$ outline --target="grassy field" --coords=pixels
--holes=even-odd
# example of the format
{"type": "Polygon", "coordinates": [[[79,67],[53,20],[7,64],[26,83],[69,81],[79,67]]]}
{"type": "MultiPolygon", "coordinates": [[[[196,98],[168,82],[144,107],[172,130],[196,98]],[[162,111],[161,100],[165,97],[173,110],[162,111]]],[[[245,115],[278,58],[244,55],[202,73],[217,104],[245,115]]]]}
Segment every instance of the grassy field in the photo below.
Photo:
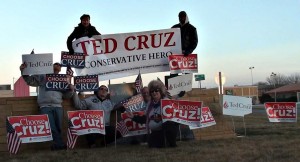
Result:
{"type": "MultiPolygon", "coordinates": [[[[300,133],[299,124],[293,123],[269,123],[265,114],[253,114],[245,116],[246,130],[246,136],[228,139],[193,141],[178,142],[179,147],[175,148],[159,149],[150,149],[144,145],[137,146],[125,145],[119,145],[116,149],[113,145],[105,148],[81,149],[53,152],[47,150],[25,151],[21,152],[17,155],[11,156],[11,158],[7,152],[0,153],[1,161],[80,161],[91,162],[89,161],[106,162],[114,161],[123,162],[172,162],[193,162],[197,161],[210,162],[241,162],[245,161],[272,162],[280,161],[284,162],[295,161],[300,161],[300,133]]],[[[241,135],[245,134],[243,119],[239,117],[225,117],[231,125],[233,119],[236,133],[241,135]]]]}

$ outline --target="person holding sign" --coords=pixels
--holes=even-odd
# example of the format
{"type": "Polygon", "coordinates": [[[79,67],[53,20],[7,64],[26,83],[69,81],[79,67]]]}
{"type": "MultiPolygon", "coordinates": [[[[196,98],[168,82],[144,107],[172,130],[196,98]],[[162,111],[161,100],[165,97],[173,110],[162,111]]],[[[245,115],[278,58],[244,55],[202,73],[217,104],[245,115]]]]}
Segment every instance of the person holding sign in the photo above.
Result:
{"type": "Polygon", "coordinates": [[[165,99],[167,94],[165,86],[162,82],[157,80],[154,80],[150,82],[148,86],[150,94],[151,99],[147,107],[146,114],[147,115],[141,116],[133,115],[131,116],[132,120],[138,123],[146,123],[146,127],[148,131],[148,146],[151,148],[174,147],[178,146],[177,145],[176,142],[176,138],[178,130],[178,124],[174,122],[169,121],[164,123],[162,123],[161,109],[161,99],[165,99]]]}
{"type": "MultiPolygon", "coordinates": [[[[67,91],[47,91],[46,88],[46,75],[23,75],[22,72],[26,67],[26,63],[22,64],[21,63],[20,69],[22,77],[29,86],[38,87],[38,92],[37,101],[40,109],[40,113],[43,114],[47,114],[49,119],[51,130],[53,137],[53,143],[51,147],[51,150],[59,150],[66,149],[66,145],[65,145],[61,136],[61,132],[62,130],[61,128],[63,116],[63,110],[62,106],[63,98],[71,98],[73,94],[73,92],[69,90],[67,91]]],[[[54,74],[58,74],[61,70],[61,64],[59,63],[54,63],[53,66],[54,74]]]]}
{"type": "MultiPolygon", "coordinates": [[[[103,110],[104,112],[105,126],[105,131],[106,133],[104,138],[105,138],[106,145],[107,144],[114,142],[115,138],[115,129],[114,127],[110,125],[110,119],[111,113],[114,109],[115,108],[119,108],[114,106],[110,99],[108,99],[108,89],[105,85],[101,85],[98,89],[98,90],[93,93],[95,94],[91,96],[84,99],[80,99],[76,93],[73,95],[73,99],[74,105],[76,109],[85,110],[103,110]]],[[[96,147],[96,139],[100,137],[100,138],[104,136],[100,134],[88,134],[87,137],[87,141],[90,148],[96,147]]],[[[119,133],[118,135],[117,133],[117,138],[120,137],[119,133]]]]}
{"type": "Polygon", "coordinates": [[[189,22],[188,16],[187,15],[185,11],[181,11],[178,16],[179,16],[179,23],[171,27],[174,28],[180,28],[181,34],[182,53],[185,56],[187,56],[193,52],[197,46],[198,42],[198,38],[196,28],[192,25],[189,22]]]}
{"type": "Polygon", "coordinates": [[[84,14],[80,17],[80,19],[81,21],[71,34],[69,36],[67,40],[67,46],[70,54],[74,54],[74,50],[72,46],[72,42],[75,38],[76,39],[87,36],[90,38],[91,37],[94,35],[101,35],[96,29],[95,27],[90,24],[90,15],[84,14]]]}

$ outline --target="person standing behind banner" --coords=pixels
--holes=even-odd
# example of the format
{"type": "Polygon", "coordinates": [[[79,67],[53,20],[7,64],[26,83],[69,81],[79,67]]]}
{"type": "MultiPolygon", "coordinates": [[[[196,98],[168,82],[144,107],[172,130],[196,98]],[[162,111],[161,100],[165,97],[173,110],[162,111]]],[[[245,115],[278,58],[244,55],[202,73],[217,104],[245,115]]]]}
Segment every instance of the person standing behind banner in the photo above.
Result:
{"type": "Polygon", "coordinates": [[[197,46],[198,42],[197,30],[196,29],[193,25],[190,24],[188,17],[185,11],[181,11],[178,16],[179,16],[179,24],[175,24],[172,28],[180,28],[181,35],[182,53],[185,56],[187,56],[193,52],[197,46]]]}
{"type": "MultiPolygon", "coordinates": [[[[73,95],[73,99],[74,105],[76,109],[85,110],[102,110],[104,111],[105,125],[105,130],[106,134],[105,135],[99,134],[89,134],[85,137],[87,137],[87,141],[90,148],[96,147],[96,142],[97,138],[101,138],[104,137],[105,139],[104,144],[108,144],[114,142],[115,138],[115,129],[114,127],[110,125],[110,121],[111,111],[114,110],[114,106],[111,101],[111,100],[107,98],[108,96],[108,89],[105,85],[101,85],[96,92],[95,90],[93,95],[84,99],[79,99],[78,95],[76,93],[73,95]]],[[[120,137],[120,134],[117,134],[117,137],[120,137]]]]}
{"type": "MultiPolygon", "coordinates": [[[[162,124],[161,107],[161,99],[167,98],[166,97],[166,90],[165,86],[162,82],[157,80],[153,80],[148,84],[151,99],[147,107],[146,113],[147,114],[142,116],[134,115],[131,116],[132,120],[138,123],[146,123],[146,127],[148,131],[148,135],[147,133],[148,139],[148,146],[151,148],[174,147],[177,147],[176,141],[176,137],[178,132],[178,124],[174,122],[170,121],[163,123],[162,124]]],[[[179,97],[183,97],[181,96],[179,95],[179,97]]]]}
{"type": "MultiPolygon", "coordinates": [[[[67,148],[62,139],[61,134],[62,129],[61,128],[63,116],[63,110],[62,106],[63,98],[71,98],[74,93],[71,91],[65,91],[67,92],[59,91],[46,91],[46,75],[33,75],[31,76],[22,74],[24,69],[26,66],[26,64],[21,64],[20,69],[22,76],[26,83],[30,86],[38,87],[38,92],[37,101],[40,109],[40,113],[43,114],[47,114],[49,119],[52,134],[53,138],[53,143],[51,147],[51,150],[60,150],[65,149],[67,148]]],[[[59,63],[55,63],[53,64],[54,74],[58,74],[61,70],[61,64],[59,63]]]]}
{"type": "MultiPolygon", "coordinates": [[[[185,56],[187,56],[193,52],[197,46],[198,42],[197,30],[196,29],[192,24],[190,24],[188,17],[185,11],[181,11],[178,16],[179,18],[179,23],[171,27],[174,28],[180,28],[181,35],[182,53],[185,56]]],[[[180,125],[181,133],[184,139],[194,139],[194,135],[192,131],[188,128],[190,127],[184,125],[180,125]]],[[[170,74],[170,78],[178,76],[178,74],[170,74]]],[[[167,79],[165,79],[165,83],[167,83],[167,79]]]]}
{"type": "Polygon", "coordinates": [[[72,46],[72,42],[74,39],[78,39],[82,37],[88,36],[90,38],[94,35],[101,35],[96,29],[95,27],[90,24],[90,15],[84,14],[80,17],[80,19],[81,21],[71,34],[69,36],[67,40],[67,46],[70,54],[74,54],[74,50],[72,46]]]}

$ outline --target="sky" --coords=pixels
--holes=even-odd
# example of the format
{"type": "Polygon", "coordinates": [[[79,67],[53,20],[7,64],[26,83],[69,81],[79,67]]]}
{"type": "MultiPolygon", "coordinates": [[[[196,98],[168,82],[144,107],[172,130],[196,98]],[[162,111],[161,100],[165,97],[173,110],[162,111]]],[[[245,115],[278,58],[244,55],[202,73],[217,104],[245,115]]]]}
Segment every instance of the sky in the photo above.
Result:
{"type": "MultiPolygon", "coordinates": [[[[201,82],[201,88],[210,88],[217,87],[214,77],[221,71],[227,79],[224,86],[245,85],[252,85],[252,80],[250,67],[254,67],[252,73],[254,83],[261,81],[265,82],[272,72],[279,74],[288,75],[299,73],[300,67],[300,0],[174,0],[103,0],[99,1],[89,0],[42,0],[28,0],[24,1],[12,0],[1,2],[0,11],[1,18],[0,37],[1,60],[0,65],[0,85],[7,84],[13,84],[20,76],[19,66],[22,62],[22,54],[29,54],[34,47],[35,53],[53,53],[55,62],[60,62],[60,51],[67,51],[66,42],[67,38],[80,21],[80,15],[85,14],[91,15],[91,23],[102,34],[128,33],[164,29],[168,29],[178,22],[178,13],[183,10],[187,12],[191,24],[197,28],[198,38],[198,45],[193,53],[198,54],[198,74],[205,74],[205,80],[201,82]]],[[[157,77],[161,78],[169,72],[141,75],[145,85],[157,77]]],[[[113,79],[111,83],[133,82],[137,76],[132,76],[127,78],[113,79]]],[[[192,87],[199,87],[198,82],[194,82],[192,87]]]]}

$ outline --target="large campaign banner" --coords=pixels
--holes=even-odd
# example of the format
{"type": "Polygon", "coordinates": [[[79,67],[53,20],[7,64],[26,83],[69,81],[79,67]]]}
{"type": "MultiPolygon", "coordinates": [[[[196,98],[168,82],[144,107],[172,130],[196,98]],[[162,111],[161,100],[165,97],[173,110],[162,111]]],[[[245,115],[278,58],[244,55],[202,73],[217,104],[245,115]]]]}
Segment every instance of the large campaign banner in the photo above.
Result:
{"type": "Polygon", "coordinates": [[[69,123],[72,130],[72,131],[76,132],[76,135],[81,135],[95,133],[105,134],[104,111],[102,110],[80,110],[76,111],[67,111],[69,123]]]}
{"type": "Polygon", "coordinates": [[[25,75],[32,75],[45,74],[49,74],[53,73],[53,57],[52,53],[46,54],[23,54],[22,57],[22,64],[23,62],[26,66],[24,69],[22,74],[25,75]]]}
{"type": "Polygon", "coordinates": [[[185,91],[187,92],[192,90],[192,84],[193,74],[184,74],[186,75],[182,75],[171,78],[168,79],[168,91],[172,97],[173,96],[178,94],[180,93],[178,92],[185,91]]]}
{"type": "Polygon", "coordinates": [[[98,75],[88,75],[86,76],[78,76],[74,77],[74,84],[75,90],[80,92],[87,91],[95,91],[97,90],[99,86],[98,75]]]}
{"type": "Polygon", "coordinates": [[[51,141],[53,140],[52,136],[51,131],[49,120],[47,115],[30,115],[26,116],[12,116],[8,117],[8,120],[19,137],[22,143],[31,143],[40,142],[51,141]]]}
{"type": "Polygon", "coordinates": [[[223,95],[223,114],[226,115],[237,116],[241,116],[243,117],[244,115],[251,114],[252,112],[252,99],[247,97],[234,96],[230,95],[223,95]]]}
{"type": "Polygon", "coordinates": [[[98,74],[100,80],[106,80],[134,75],[138,73],[148,73],[169,71],[169,65],[168,56],[174,53],[182,54],[181,45],[181,37],[179,28],[173,28],[171,29],[159,30],[140,32],[116,34],[100,35],[96,35],[90,38],[86,37],[78,39],[73,42],[73,48],[75,52],[84,53],[86,56],[85,68],[81,69],[75,69],[78,76],[98,74]]]}
{"type": "Polygon", "coordinates": [[[201,110],[201,126],[199,127],[194,127],[190,126],[190,129],[194,129],[203,128],[211,126],[216,125],[216,122],[209,108],[210,107],[202,107],[201,110]]]}
{"type": "MultiPolygon", "coordinates": [[[[125,123],[125,124],[128,129],[128,133],[124,136],[126,137],[130,136],[134,136],[138,135],[147,134],[146,125],[147,124],[143,124],[137,123],[133,121],[132,120],[129,116],[128,113],[123,113],[121,114],[121,118],[125,123]]],[[[137,115],[142,116],[144,115],[144,111],[138,111],[136,112],[132,112],[133,115],[137,115]]]]}
{"type": "Polygon", "coordinates": [[[85,66],[85,55],[82,53],[75,53],[71,55],[70,56],[69,52],[62,51],[61,54],[61,65],[64,67],[71,66],[69,67],[80,68],[84,68],[85,66]]]}
{"type": "Polygon", "coordinates": [[[297,107],[295,102],[268,102],[264,104],[266,112],[268,116],[270,122],[297,122],[297,107]]]}
{"type": "Polygon", "coordinates": [[[46,90],[49,91],[65,91],[71,88],[69,86],[69,81],[66,74],[46,74],[46,90]]]}
{"type": "Polygon", "coordinates": [[[170,55],[168,56],[169,62],[170,72],[171,74],[186,73],[198,73],[198,67],[197,54],[191,54],[187,56],[181,55],[170,55]]]}
{"type": "Polygon", "coordinates": [[[173,100],[172,100],[165,99],[161,100],[162,114],[162,118],[163,122],[169,121],[173,121],[182,124],[189,125],[187,126],[200,127],[201,125],[200,121],[201,119],[201,112],[202,102],[196,101],[173,100]]]}

